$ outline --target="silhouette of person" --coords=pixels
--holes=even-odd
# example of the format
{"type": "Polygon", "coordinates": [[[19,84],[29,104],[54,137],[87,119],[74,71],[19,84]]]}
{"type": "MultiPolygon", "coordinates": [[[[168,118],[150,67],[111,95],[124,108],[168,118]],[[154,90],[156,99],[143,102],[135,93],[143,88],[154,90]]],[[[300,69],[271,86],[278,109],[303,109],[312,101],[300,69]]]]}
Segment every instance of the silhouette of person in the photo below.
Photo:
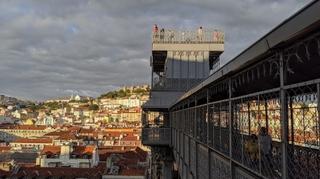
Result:
{"type": "Polygon", "coordinates": [[[200,43],[203,39],[203,31],[202,26],[200,26],[197,33],[198,33],[197,38],[198,36],[198,41],[200,41],[200,43]]]}

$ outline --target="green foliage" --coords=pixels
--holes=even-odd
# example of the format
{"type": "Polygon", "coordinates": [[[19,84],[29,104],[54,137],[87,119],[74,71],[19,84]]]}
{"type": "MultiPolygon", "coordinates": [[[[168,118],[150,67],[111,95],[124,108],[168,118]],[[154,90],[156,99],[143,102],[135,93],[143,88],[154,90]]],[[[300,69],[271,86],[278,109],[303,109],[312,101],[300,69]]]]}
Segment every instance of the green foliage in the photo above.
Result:
{"type": "Polygon", "coordinates": [[[103,94],[98,98],[116,98],[117,96],[116,91],[112,91],[105,94],[103,94]]]}
{"type": "Polygon", "coordinates": [[[45,106],[46,106],[51,110],[55,110],[61,108],[62,108],[62,104],[60,104],[57,102],[49,102],[51,103],[46,103],[45,106]]]}
{"type": "Polygon", "coordinates": [[[0,108],[7,108],[7,106],[3,104],[0,104],[0,108]]]}
{"type": "Polygon", "coordinates": [[[79,101],[81,103],[88,103],[90,101],[88,99],[84,99],[79,101]]]}
{"type": "Polygon", "coordinates": [[[67,103],[63,103],[59,102],[61,103],[57,102],[48,102],[50,103],[45,103],[43,107],[48,109],[51,110],[62,109],[64,107],[68,107],[68,104],[67,103]]]}
{"type": "Polygon", "coordinates": [[[71,100],[68,102],[73,103],[87,103],[90,101],[87,99],[83,99],[79,101],[75,100],[71,100]]]}
{"type": "Polygon", "coordinates": [[[148,94],[149,90],[147,89],[139,88],[137,88],[133,90],[133,93],[138,94],[144,94],[142,95],[148,94]]]}
{"type": "Polygon", "coordinates": [[[105,94],[102,94],[99,98],[99,99],[104,98],[112,98],[110,99],[121,98],[128,97],[133,94],[143,95],[147,95],[148,94],[150,90],[149,88],[145,89],[141,88],[137,88],[132,91],[131,91],[128,89],[125,90],[121,89],[117,91],[111,91],[105,94]]]}
{"type": "Polygon", "coordinates": [[[33,111],[37,111],[41,109],[45,109],[44,105],[42,104],[37,104],[31,103],[33,104],[30,104],[29,108],[33,111]]]}
{"type": "Polygon", "coordinates": [[[94,110],[95,111],[99,109],[99,106],[97,104],[93,104],[89,106],[89,110],[94,110]]]}

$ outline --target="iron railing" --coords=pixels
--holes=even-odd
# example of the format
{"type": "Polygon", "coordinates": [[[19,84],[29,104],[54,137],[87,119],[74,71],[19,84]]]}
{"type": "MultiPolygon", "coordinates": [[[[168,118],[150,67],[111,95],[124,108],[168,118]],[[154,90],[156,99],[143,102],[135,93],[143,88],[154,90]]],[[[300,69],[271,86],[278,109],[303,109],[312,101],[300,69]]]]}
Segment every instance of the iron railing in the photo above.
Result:
{"type": "Polygon", "coordinates": [[[152,42],[155,43],[210,43],[223,44],[224,42],[224,34],[222,31],[216,30],[200,30],[200,29],[193,31],[186,31],[167,29],[160,29],[162,30],[154,31],[152,34],[152,42]]]}
{"type": "Polygon", "coordinates": [[[148,127],[143,127],[145,128],[142,128],[142,143],[145,145],[170,145],[171,141],[171,129],[169,128],[148,127]]]}
{"type": "Polygon", "coordinates": [[[202,177],[202,171],[196,170],[199,163],[205,162],[212,170],[205,174],[214,178],[228,178],[232,177],[237,178],[301,178],[320,179],[320,85],[319,70],[312,70],[319,67],[320,47],[320,33],[314,33],[308,37],[285,48],[270,54],[249,67],[202,88],[195,94],[173,106],[171,112],[171,123],[173,130],[173,149],[180,158],[184,161],[183,151],[178,145],[187,137],[189,154],[186,158],[191,159],[189,168],[196,177],[202,177]],[[200,152],[199,146],[205,146],[209,151],[209,159],[205,161],[199,161],[203,154],[195,154],[196,151],[200,152]]]}
{"type": "Polygon", "coordinates": [[[153,81],[152,90],[168,91],[172,90],[173,91],[185,91],[198,84],[202,81],[204,80],[202,79],[187,79],[169,78],[154,78],[153,81]]]}
{"type": "MultiPolygon", "coordinates": [[[[232,113],[228,112],[228,102],[225,101],[209,103],[205,105],[180,110],[173,112],[172,119],[172,124],[177,137],[181,133],[205,145],[227,158],[234,161],[247,170],[264,177],[269,178],[281,178],[283,157],[281,142],[282,139],[280,94],[279,90],[271,93],[261,93],[256,95],[233,98],[230,99],[232,106],[232,113]],[[229,122],[232,121],[231,135],[232,143],[232,154],[229,153],[229,122]],[[262,127],[266,128],[271,139],[268,145],[268,138],[260,132],[262,127]],[[232,120],[227,118],[232,115],[232,120]]],[[[320,134],[319,105],[318,96],[320,83],[315,83],[296,87],[288,87],[286,91],[288,114],[288,119],[289,132],[288,139],[287,168],[289,178],[320,178],[320,134]]],[[[179,139],[175,138],[176,145],[179,146],[179,139]]]]}

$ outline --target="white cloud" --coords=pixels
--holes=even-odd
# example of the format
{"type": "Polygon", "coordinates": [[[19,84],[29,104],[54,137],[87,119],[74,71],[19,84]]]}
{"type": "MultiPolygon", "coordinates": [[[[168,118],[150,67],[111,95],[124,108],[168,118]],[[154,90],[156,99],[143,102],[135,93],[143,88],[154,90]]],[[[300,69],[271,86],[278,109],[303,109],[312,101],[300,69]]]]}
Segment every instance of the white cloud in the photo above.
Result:
{"type": "Polygon", "coordinates": [[[195,29],[199,26],[217,28],[225,30],[226,36],[225,52],[222,57],[223,63],[235,56],[248,46],[275,26],[310,1],[287,0],[281,1],[246,0],[242,1],[220,0],[213,1],[209,0],[190,0],[186,1],[178,0],[151,1],[147,0],[110,1],[90,0],[46,0],[42,1],[34,0],[27,0],[23,1],[14,0],[10,1],[0,1],[0,92],[15,96],[39,100],[51,97],[69,95],[72,90],[84,95],[96,95],[123,85],[128,85],[142,83],[148,83],[150,79],[150,72],[149,61],[152,25],[156,23],[166,28],[182,28],[195,29]]]}

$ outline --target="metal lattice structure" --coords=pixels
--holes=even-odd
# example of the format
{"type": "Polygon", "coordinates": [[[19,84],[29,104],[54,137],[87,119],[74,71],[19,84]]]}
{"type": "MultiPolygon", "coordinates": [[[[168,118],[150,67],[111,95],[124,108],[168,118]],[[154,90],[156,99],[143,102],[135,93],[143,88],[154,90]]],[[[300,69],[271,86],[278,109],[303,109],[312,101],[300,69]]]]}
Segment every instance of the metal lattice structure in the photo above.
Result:
{"type": "MultiPolygon", "coordinates": [[[[288,40],[268,49],[263,53],[254,56],[245,63],[235,62],[238,66],[234,67],[229,64],[205,81],[182,96],[171,109],[171,123],[173,147],[175,159],[182,160],[186,165],[178,170],[187,171],[189,178],[305,178],[316,179],[320,178],[320,71],[320,43],[319,18],[318,23],[305,27],[304,32],[297,33],[288,40]],[[226,69],[230,71],[222,74],[218,74],[226,69]]],[[[316,1],[297,14],[320,8],[319,2],[316,1]]],[[[295,16],[291,20],[295,20],[295,16]]]]}
{"type": "MultiPolygon", "coordinates": [[[[167,122],[159,127],[151,127],[147,125],[143,130],[147,135],[142,140],[155,148],[162,147],[167,152],[171,151],[170,160],[173,164],[172,170],[176,171],[176,176],[183,179],[232,178],[242,179],[261,178],[301,178],[320,179],[320,173],[320,47],[320,1],[314,1],[282,23],[228,63],[216,71],[210,76],[186,92],[165,110],[159,105],[150,109],[158,111],[164,115],[167,122]],[[166,138],[169,133],[172,139],[166,138]]],[[[195,33],[190,33],[190,40],[186,40],[185,35],[170,39],[170,35],[153,34],[153,46],[162,49],[163,44],[178,48],[189,45],[191,50],[197,48],[201,49],[207,41],[199,38],[195,33]],[[195,46],[190,46],[194,43],[200,43],[195,46]]],[[[153,56],[160,59],[153,59],[157,75],[161,77],[166,73],[162,70],[165,64],[159,62],[167,62],[171,54],[161,51],[153,51],[153,56]]],[[[161,90],[169,90],[173,84],[177,85],[179,83],[166,81],[160,81],[161,90]]],[[[213,54],[209,52],[208,58],[219,58],[213,54]]],[[[153,99],[161,99],[156,96],[154,92],[153,99]]],[[[187,54],[183,59],[190,59],[187,54]]],[[[179,69],[183,69],[183,65],[179,65],[179,69]]],[[[176,57],[173,52],[170,57],[176,57]]],[[[165,156],[161,161],[166,160],[165,156]]]]}
{"type": "MultiPolygon", "coordinates": [[[[303,73],[303,77],[299,72],[300,66],[320,65],[320,39],[319,33],[315,33],[301,41],[283,49],[278,49],[265,58],[245,69],[216,83],[214,82],[176,104],[172,111],[172,125],[175,141],[177,143],[184,138],[194,142],[190,146],[190,151],[197,151],[197,153],[191,152],[190,157],[193,162],[200,159],[200,163],[191,162],[190,171],[198,178],[207,178],[202,173],[206,169],[202,165],[209,153],[214,155],[210,157],[210,168],[215,168],[209,172],[210,177],[225,178],[230,178],[231,164],[240,169],[235,171],[237,178],[259,177],[264,178],[320,178],[320,120],[319,113],[320,71],[310,71],[303,73]],[[255,86],[262,80],[264,85],[255,86]],[[198,165],[201,169],[195,170],[198,165]],[[208,152],[201,148],[207,148],[208,152]],[[265,129],[266,133],[261,132],[265,129]]],[[[177,153],[181,155],[180,143],[176,145],[177,153]]]]}

